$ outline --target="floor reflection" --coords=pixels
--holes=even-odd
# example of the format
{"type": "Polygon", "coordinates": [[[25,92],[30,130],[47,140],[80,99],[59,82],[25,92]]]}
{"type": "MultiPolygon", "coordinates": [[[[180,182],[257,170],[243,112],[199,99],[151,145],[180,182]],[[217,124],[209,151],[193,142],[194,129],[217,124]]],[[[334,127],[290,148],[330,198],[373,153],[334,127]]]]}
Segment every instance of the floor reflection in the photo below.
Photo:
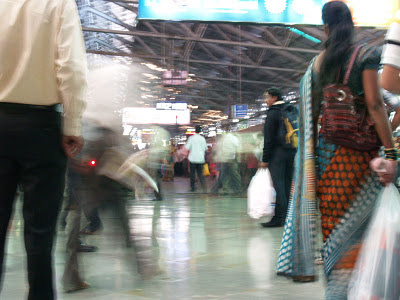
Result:
{"type": "MultiPolygon", "coordinates": [[[[135,246],[130,249],[125,247],[124,236],[113,215],[100,211],[101,218],[104,222],[104,230],[101,235],[86,237],[84,241],[99,247],[98,253],[85,253],[82,260],[85,279],[92,284],[92,288],[72,294],[62,294],[60,279],[64,267],[65,236],[62,231],[58,231],[55,266],[57,275],[58,299],[147,299],[305,299],[323,299],[323,281],[306,284],[294,284],[291,280],[275,276],[275,268],[282,235],[282,228],[262,229],[258,221],[251,220],[246,214],[246,199],[237,197],[212,197],[202,194],[183,194],[173,193],[174,190],[187,191],[188,182],[184,180],[176,180],[165,187],[165,200],[157,202],[146,199],[128,201],[129,226],[135,246]],[[151,278],[142,278],[136,271],[135,260],[145,268],[159,271],[157,275],[151,278]]],[[[0,299],[23,299],[26,292],[25,267],[25,260],[21,235],[21,215],[16,212],[8,241],[5,282],[0,299]]]]}

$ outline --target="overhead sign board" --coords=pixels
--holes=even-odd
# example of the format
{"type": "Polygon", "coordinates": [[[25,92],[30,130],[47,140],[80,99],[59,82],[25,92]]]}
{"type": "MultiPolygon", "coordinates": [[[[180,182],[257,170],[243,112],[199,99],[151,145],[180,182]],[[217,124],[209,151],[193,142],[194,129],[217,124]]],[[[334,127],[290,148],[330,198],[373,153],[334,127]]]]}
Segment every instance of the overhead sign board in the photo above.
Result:
{"type": "Polygon", "coordinates": [[[123,109],[123,113],[122,120],[123,124],[150,124],[179,125],[190,125],[190,109],[182,110],[159,110],[155,108],[143,107],[127,107],[123,109]]]}
{"type": "Polygon", "coordinates": [[[246,104],[243,104],[239,105],[233,105],[232,110],[233,116],[231,117],[236,118],[245,118],[243,117],[247,116],[248,109],[248,105],[246,104]]]}
{"type": "MultiPolygon", "coordinates": [[[[321,16],[321,8],[328,0],[139,0],[139,19],[157,20],[188,21],[210,21],[233,22],[269,23],[288,24],[304,24],[319,25],[322,23],[321,16]]],[[[388,26],[392,21],[396,12],[399,8],[399,0],[342,0],[348,4],[352,11],[355,23],[362,26],[388,26]]]]}

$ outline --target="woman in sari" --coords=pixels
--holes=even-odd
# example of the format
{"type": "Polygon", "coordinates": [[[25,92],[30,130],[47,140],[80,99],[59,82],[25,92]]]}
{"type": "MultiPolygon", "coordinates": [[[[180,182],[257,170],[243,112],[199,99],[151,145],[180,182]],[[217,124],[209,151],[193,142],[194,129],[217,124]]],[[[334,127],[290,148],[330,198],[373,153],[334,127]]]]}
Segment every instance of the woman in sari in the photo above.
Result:
{"type": "MultiPolygon", "coordinates": [[[[322,88],[336,81],[339,70],[342,81],[355,47],[353,40],[354,25],[347,5],[340,1],[332,1],[325,4],[322,11],[322,16],[327,37],[324,51],[313,59],[300,85],[300,139],[295,165],[294,182],[291,195],[291,201],[284,232],[277,270],[278,275],[293,277],[294,281],[307,282],[316,280],[316,271],[314,265],[314,243],[316,232],[317,203],[319,203],[323,238],[324,243],[322,253],[327,284],[326,299],[346,299],[348,284],[362,240],[363,233],[367,227],[375,202],[383,184],[393,181],[396,165],[394,161],[389,162],[392,166],[380,179],[369,167],[369,162],[378,155],[377,151],[360,151],[328,142],[323,135],[318,134],[318,121],[322,112],[323,98],[322,88]]],[[[377,49],[362,44],[351,72],[348,85],[355,95],[364,95],[367,108],[378,135],[389,156],[392,152],[393,144],[391,131],[378,83],[378,73],[380,53],[377,49]]]]}

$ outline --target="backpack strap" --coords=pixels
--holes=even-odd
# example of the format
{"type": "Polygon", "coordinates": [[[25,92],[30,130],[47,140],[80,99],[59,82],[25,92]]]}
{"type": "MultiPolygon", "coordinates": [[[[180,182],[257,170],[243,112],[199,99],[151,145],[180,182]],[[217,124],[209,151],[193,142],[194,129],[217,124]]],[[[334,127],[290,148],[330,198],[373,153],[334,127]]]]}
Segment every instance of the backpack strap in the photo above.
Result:
{"type": "Polygon", "coordinates": [[[346,72],[343,82],[344,85],[347,85],[350,75],[350,74],[352,70],[356,59],[359,52],[360,52],[362,45],[358,45],[353,52],[350,60],[349,65],[346,72]]]}

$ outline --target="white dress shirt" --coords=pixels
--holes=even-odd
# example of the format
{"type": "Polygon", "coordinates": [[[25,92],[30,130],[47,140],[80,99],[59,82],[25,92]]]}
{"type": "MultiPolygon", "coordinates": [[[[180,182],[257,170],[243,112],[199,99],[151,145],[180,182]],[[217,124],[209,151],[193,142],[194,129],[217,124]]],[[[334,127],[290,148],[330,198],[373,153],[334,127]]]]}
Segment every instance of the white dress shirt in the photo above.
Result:
{"type": "Polygon", "coordinates": [[[185,148],[189,151],[190,151],[188,158],[191,163],[204,164],[205,162],[205,153],[207,150],[207,146],[205,138],[199,134],[195,134],[189,138],[185,146],[185,148]]]}
{"type": "Polygon", "coordinates": [[[77,136],[81,135],[81,126],[80,121],[85,105],[87,62],[81,26],[76,4],[74,0],[0,0],[0,102],[4,102],[37,105],[44,105],[63,104],[64,116],[63,131],[65,135],[77,136]]]}

